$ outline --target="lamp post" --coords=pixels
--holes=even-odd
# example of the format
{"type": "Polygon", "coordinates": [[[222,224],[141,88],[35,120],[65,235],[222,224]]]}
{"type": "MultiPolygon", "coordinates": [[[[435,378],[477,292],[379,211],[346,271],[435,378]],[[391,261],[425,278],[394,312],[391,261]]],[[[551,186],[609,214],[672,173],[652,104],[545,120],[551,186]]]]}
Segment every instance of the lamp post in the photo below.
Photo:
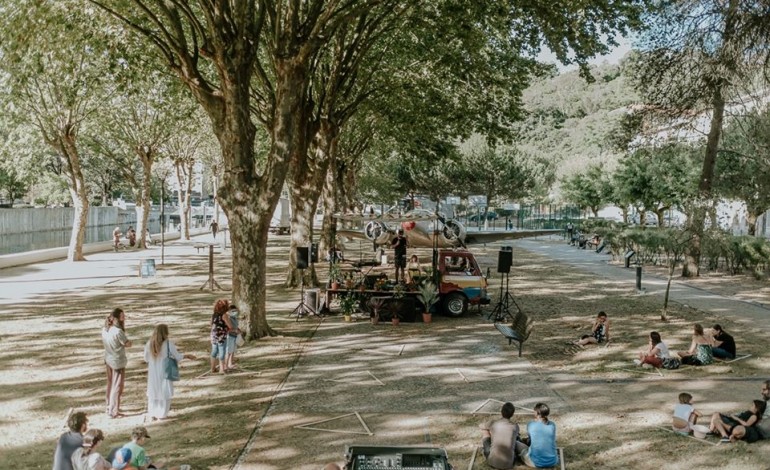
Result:
{"type": "Polygon", "coordinates": [[[165,204],[164,198],[165,196],[165,180],[161,180],[161,197],[160,201],[161,207],[161,265],[165,264],[164,263],[165,227],[165,210],[164,212],[165,204]]]}

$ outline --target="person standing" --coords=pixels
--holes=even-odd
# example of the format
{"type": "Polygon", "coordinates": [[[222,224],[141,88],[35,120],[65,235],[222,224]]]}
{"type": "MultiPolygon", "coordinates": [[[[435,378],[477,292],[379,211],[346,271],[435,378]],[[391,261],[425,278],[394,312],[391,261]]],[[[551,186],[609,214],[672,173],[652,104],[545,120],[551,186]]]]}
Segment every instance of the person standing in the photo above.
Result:
{"type": "Polygon", "coordinates": [[[714,333],[712,349],[712,353],[715,358],[726,359],[730,360],[736,358],[736,345],[733,337],[722,329],[722,328],[718,323],[713,326],[714,333]]]}
{"type": "Polygon", "coordinates": [[[112,234],[113,238],[114,250],[117,252],[119,248],[120,242],[120,238],[122,234],[118,225],[114,229],[112,234]]]}
{"type": "Polygon", "coordinates": [[[219,363],[219,370],[220,374],[226,374],[226,368],[225,362],[226,352],[226,344],[229,330],[232,329],[228,313],[229,307],[229,301],[225,299],[220,299],[215,302],[212,316],[210,324],[210,337],[212,346],[211,357],[211,372],[216,373],[217,359],[219,363]]]}
{"type": "Polygon", "coordinates": [[[481,426],[482,436],[482,452],[486,459],[488,465],[493,468],[500,469],[511,469],[514,465],[514,451],[516,447],[519,434],[519,426],[511,421],[515,411],[514,405],[507,401],[501,408],[501,418],[489,421],[481,426]]]}
{"type": "Polygon", "coordinates": [[[72,457],[76,450],[82,447],[83,441],[83,434],[86,433],[88,421],[86,413],[82,412],[75,412],[70,415],[67,423],[69,430],[61,435],[57,443],[52,470],[73,470],[72,457]]]}
{"type": "Polygon", "coordinates": [[[144,347],[144,359],[148,366],[147,397],[148,402],[147,413],[153,420],[167,418],[170,410],[171,400],[174,394],[173,382],[166,378],[166,359],[170,357],[178,361],[185,359],[196,359],[193,355],[180,353],[174,343],[170,341],[168,325],[158,324],[155,328],[150,339],[144,347]]]}
{"type": "Polygon", "coordinates": [[[396,237],[390,246],[394,249],[395,263],[395,278],[398,282],[404,280],[407,254],[407,241],[403,229],[399,229],[396,237]]]}
{"type": "Polygon", "coordinates": [[[212,234],[213,238],[216,239],[217,234],[219,227],[218,223],[216,221],[212,221],[210,225],[210,227],[212,234]]]}
{"type": "Polygon", "coordinates": [[[102,340],[104,345],[107,386],[106,392],[107,414],[112,418],[120,417],[120,402],[124,387],[125,375],[125,368],[127,364],[126,348],[131,347],[132,343],[127,337],[125,331],[125,312],[119,308],[115,308],[105,321],[104,327],[102,331],[102,340]]]}
{"type": "Polygon", "coordinates": [[[128,239],[130,247],[134,247],[136,244],[136,233],[133,227],[129,225],[126,235],[128,239]]]}

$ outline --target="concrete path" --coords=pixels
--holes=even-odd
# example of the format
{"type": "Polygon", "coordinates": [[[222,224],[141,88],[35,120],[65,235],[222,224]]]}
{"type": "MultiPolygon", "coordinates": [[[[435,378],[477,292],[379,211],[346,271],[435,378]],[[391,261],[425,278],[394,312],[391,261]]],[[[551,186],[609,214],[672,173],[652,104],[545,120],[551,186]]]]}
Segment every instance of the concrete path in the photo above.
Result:
{"type": "MultiPolygon", "coordinates": [[[[611,255],[596,253],[589,249],[583,250],[569,245],[559,237],[543,237],[536,239],[523,239],[512,242],[517,247],[563,263],[583,271],[592,273],[614,281],[627,283],[629,289],[635,289],[636,281],[636,269],[610,264],[611,255]]],[[[699,310],[743,321],[750,321],[758,327],[770,331],[770,306],[759,303],[720,295],[701,288],[688,285],[674,278],[670,291],[670,301],[689,306],[699,310]]],[[[642,283],[643,295],[654,295],[661,297],[661,306],[665,293],[667,279],[642,272],[642,283]]]]}
{"type": "MultiPolygon", "coordinates": [[[[0,269],[0,304],[7,304],[24,301],[33,301],[38,295],[78,290],[86,288],[107,285],[125,278],[138,276],[141,260],[151,258],[155,260],[156,266],[161,264],[161,247],[156,245],[144,250],[115,252],[111,251],[88,254],[86,262],[51,261],[0,269]]],[[[166,260],[194,255],[206,256],[203,249],[198,253],[190,244],[215,242],[209,233],[194,236],[190,241],[176,241],[165,244],[165,256],[166,260]]],[[[222,243],[223,239],[219,236],[217,242],[222,243]]],[[[221,244],[217,250],[222,251],[221,244]]]]}

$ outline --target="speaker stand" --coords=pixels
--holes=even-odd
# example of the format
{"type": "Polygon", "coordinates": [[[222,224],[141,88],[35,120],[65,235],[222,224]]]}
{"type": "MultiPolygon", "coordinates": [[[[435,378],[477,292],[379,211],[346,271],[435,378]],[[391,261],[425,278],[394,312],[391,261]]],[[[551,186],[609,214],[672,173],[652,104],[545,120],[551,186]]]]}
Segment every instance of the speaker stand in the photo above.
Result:
{"type": "Polygon", "coordinates": [[[301,317],[312,315],[322,317],[324,316],[318,312],[312,307],[305,303],[304,288],[304,269],[300,269],[301,275],[301,298],[300,302],[290,314],[289,316],[295,315],[297,323],[301,317]]]}
{"type": "Polygon", "coordinates": [[[514,320],[514,315],[510,312],[511,304],[515,307],[518,313],[522,313],[520,308],[514,297],[510,292],[509,287],[509,273],[503,273],[505,281],[505,294],[503,290],[503,282],[501,278],[499,300],[495,307],[486,318],[491,319],[496,323],[504,321],[506,317],[510,319],[512,323],[514,320]]]}
{"type": "Polygon", "coordinates": [[[215,289],[223,290],[216,280],[214,278],[214,262],[213,264],[214,256],[214,245],[209,243],[209,274],[208,278],[200,288],[199,290],[203,290],[208,284],[212,293],[215,289]]]}

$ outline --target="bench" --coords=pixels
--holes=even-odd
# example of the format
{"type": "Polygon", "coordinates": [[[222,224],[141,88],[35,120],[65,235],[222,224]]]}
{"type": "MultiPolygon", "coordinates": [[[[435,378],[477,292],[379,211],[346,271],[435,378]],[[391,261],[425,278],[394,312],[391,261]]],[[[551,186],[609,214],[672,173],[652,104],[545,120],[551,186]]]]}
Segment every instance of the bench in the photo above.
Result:
{"type": "Polygon", "coordinates": [[[209,245],[208,243],[196,243],[192,246],[196,249],[197,253],[200,253],[200,249],[206,249],[210,246],[209,245]]]}
{"type": "Polygon", "coordinates": [[[521,358],[523,344],[530,336],[534,323],[535,322],[522,312],[518,312],[511,325],[508,325],[500,323],[494,323],[495,326],[501,334],[508,339],[510,346],[514,340],[518,342],[519,356],[521,358]]]}

